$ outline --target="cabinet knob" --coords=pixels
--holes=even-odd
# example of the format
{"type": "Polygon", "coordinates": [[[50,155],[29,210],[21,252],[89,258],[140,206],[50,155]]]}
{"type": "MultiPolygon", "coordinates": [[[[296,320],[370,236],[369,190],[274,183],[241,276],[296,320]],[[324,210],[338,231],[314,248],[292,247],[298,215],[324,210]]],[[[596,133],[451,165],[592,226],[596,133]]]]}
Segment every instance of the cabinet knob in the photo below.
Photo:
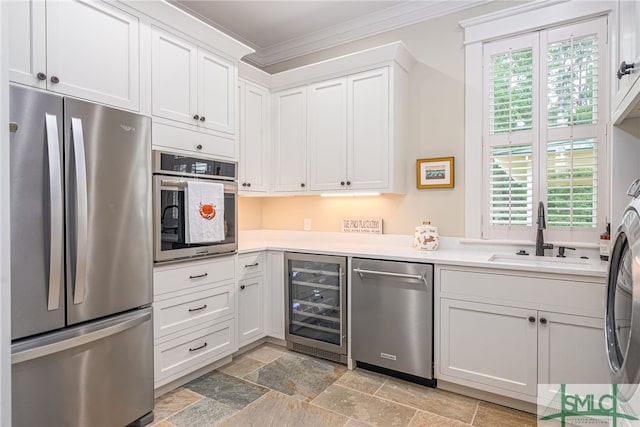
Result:
{"type": "Polygon", "coordinates": [[[547,323],[547,319],[543,318],[540,318],[540,322],[541,324],[545,324],[547,323]]]}
{"type": "Polygon", "coordinates": [[[46,76],[47,77],[45,73],[40,72],[36,74],[38,75],[37,76],[38,80],[46,80],[46,76]]]}
{"type": "Polygon", "coordinates": [[[199,120],[202,122],[204,122],[206,120],[205,116],[201,116],[199,120]]]}
{"type": "Polygon", "coordinates": [[[56,76],[52,76],[50,80],[51,80],[52,83],[57,84],[60,82],[59,78],[56,76]]]}
{"type": "Polygon", "coordinates": [[[240,288],[242,290],[246,289],[245,288],[245,285],[241,285],[240,288]]]}
{"type": "Polygon", "coordinates": [[[627,75],[631,73],[630,69],[634,69],[635,64],[633,63],[628,64],[624,61],[622,61],[617,71],[617,77],[619,80],[625,75],[627,75]]]}
{"type": "Polygon", "coordinates": [[[197,120],[201,117],[197,114],[195,114],[193,117],[194,120],[197,120]]]}
{"type": "Polygon", "coordinates": [[[199,143],[196,147],[197,150],[202,150],[203,146],[200,144],[199,143]]]}
{"type": "Polygon", "coordinates": [[[301,183],[300,186],[303,188],[306,186],[305,183],[301,183]]]}
{"type": "Polygon", "coordinates": [[[247,187],[247,183],[242,183],[243,188],[244,187],[247,187]]]}
{"type": "Polygon", "coordinates": [[[351,184],[350,180],[349,182],[348,180],[346,183],[347,186],[350,186],[351,184]]]}
{"type": "Polygon", "coordinates": [[[529,316],[528,321],[532,323],[534,323],[536,319],[535,318],[534,316],[529,316]]]}
{"type": "Polygon", "coordinates": [[[247,187],[251,187],[251,183],[247,183],[247,187]]]}
{"type": "Polygon", "coordinates": [[[343,182],[342,180],[340,183],[341,186],[344,186],[345,184],[344,180],[343,182]]]}

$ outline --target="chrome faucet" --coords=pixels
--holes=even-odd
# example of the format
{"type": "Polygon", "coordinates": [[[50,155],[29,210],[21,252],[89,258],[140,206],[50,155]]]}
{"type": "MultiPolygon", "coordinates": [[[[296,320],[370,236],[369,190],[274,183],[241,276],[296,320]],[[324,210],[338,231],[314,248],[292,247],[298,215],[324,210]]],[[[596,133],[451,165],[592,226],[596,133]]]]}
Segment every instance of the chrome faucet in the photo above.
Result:
{"type": "Polygon", "coordinates": [[[544,243],[543,231],[546,227],[545,211],[543,202],[541,201],[538,208],[538,218],[537,222],[538,226],[537,228],[536,249],[536,256],[544,256],[544,249],[553,249],[553,245],[549,243],[544,243]]]}

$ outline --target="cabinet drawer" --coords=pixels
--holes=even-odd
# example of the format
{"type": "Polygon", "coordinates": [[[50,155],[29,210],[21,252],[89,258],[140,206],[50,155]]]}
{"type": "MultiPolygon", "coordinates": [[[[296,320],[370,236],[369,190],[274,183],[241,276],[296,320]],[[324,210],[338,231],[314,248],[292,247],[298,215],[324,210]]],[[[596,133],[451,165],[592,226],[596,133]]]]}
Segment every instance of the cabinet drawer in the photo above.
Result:
{"type": "Polygon", "coordinates": [[[264,253],[253,253],[251,254],[243,255],[238,257],[238,277],[241,277],[251,275],[260,274],[263,272],[264,264],[264,253]]]}
{"type": "Polygon", "coordinates": [[[449,297],[470,300],[474,299],[481,302],[487,301],[512,305],[516,304],[523,307],[545,307],[563,312],[567,310],[571,312],[583,312],[587,315],[596,316],[604,316],[605,289],[604,278],[602,283],[584,282],[547,278],[453,270],[442,270],[440,276],[440,283],[441,295],[449,297]]]}
{"type": "Polygon", "coordinates": [[[233,256],[228,258],[218,259],[186,264],[180,264],[175,267],[157,267],[154,270],[154,295],[156,296],[174,292],[189,293],[191,288],[200,287],[209,284],[233,281],[235,278],[235,264],[233,256]]]}
{"type": "Polygon", "coordinates": [[[234,319],[212,325],[158,345],[154,346],[154,361],[155,383],[156,387],[167,383],[194,370],[213,362],[235,351],[235,336],[234,319]]]}
{"type": "Polygon", "coordinates": [[[199,131],[195,131],[167,125],[160,123],[154,122],[152,126],[153,146],[172,148],[175,150],[184,151],[201,154],[207,154],[212,156],[232,159],[236,159],[236,144],[235,140],[231,138],[227,138],[199,131]]]}
{"type": "Polygon", "coordinates": [[[195,293],[168,299],[154,303],[154,339],[187,329],[197,325],[225,317],[234,313],[235,285],[231,283],[195,293]]]}

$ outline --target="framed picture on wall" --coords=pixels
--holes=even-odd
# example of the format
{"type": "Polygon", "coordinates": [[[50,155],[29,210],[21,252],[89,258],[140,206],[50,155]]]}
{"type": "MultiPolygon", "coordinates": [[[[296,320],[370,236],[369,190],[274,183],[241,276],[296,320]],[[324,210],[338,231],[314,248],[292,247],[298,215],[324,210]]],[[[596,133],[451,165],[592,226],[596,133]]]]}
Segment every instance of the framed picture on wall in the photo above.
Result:
{"type": "Polygon", "coordinates": [[[440,158],[418,159],[416,163],[417,188],[454,188],[454,157],[444,157],[440,158]]]}

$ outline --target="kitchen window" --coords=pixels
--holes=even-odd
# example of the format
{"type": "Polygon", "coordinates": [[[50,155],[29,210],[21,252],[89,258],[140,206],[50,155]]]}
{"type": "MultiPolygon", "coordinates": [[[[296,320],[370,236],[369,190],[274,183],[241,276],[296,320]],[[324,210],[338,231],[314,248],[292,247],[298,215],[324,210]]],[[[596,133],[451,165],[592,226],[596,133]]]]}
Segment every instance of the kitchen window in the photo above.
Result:
{"type": "Polygon", "coordinates": [[[596,242],[606,223],[608,191],[607,166],[606,102],[608,98],[607,59],[607,18],[597,19],[543,30],[482,44],[482,100],[483,104],[482,133],[482,212],[481,237],[485,239],[535,240],[538,201],[545,204],[547,223],[546,239],[564,242],[596,242]]]}

